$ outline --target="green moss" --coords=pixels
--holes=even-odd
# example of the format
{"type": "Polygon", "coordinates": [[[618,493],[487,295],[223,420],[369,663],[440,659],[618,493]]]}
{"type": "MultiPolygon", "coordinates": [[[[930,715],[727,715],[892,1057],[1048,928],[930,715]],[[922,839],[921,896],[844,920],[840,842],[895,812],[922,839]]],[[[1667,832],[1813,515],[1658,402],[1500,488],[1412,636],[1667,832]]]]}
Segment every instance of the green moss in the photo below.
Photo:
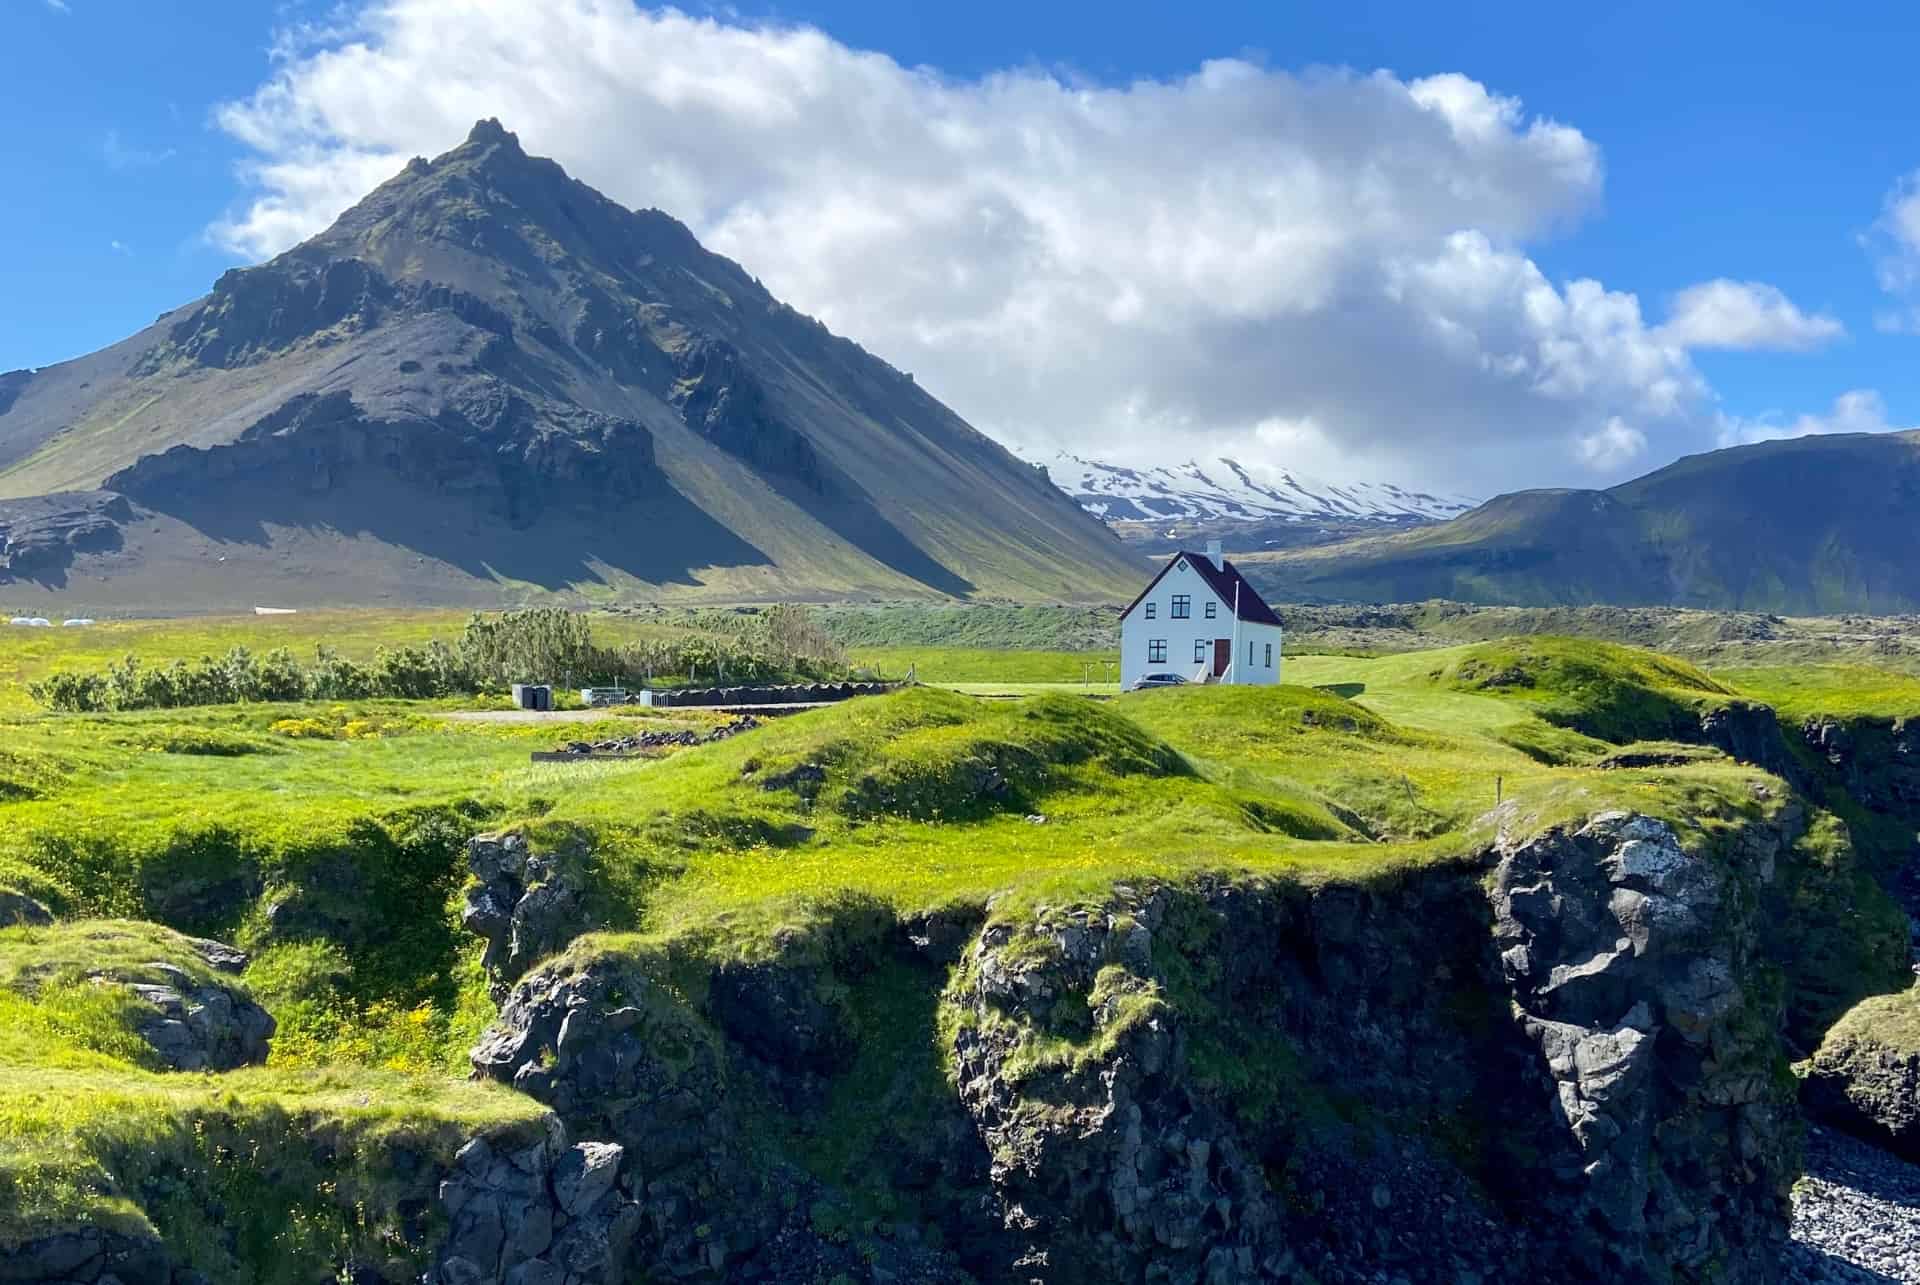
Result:
{"type": "Polygon", "coordinates": [[[1905,914],[1882,889],[1856,851],[1847,825],[1831,813],[1820,811],[1810,817],[1807,832],[1782,859],[1779,881],[1783,910],[1778,916],[1777,943],[1790,980],[1788,996],[1789,1035],[1801,1049],[1811,1048],[1835,1021],[1868,997],[1902,988],[1911,978],[1906,962],[1908,927],[1905,914]]]}
{"type": "Polygon", "coordinates": [[[1911,984],[1899,990],[1867,999],[1850,1008],[1832,1027],[1821,1046],[1819,1060],[1826,1060],[1847,1049],[1885,1050],[1898,1057],[1920,1057],[1920,984],[1911,984]]]}

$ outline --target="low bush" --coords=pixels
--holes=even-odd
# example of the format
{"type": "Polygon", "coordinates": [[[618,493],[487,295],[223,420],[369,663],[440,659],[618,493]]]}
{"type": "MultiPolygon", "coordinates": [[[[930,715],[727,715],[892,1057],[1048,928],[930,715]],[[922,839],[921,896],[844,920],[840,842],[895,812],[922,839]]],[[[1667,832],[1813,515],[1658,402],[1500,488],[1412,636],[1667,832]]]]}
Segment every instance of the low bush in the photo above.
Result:
{"type": "Polygon", "coordinates": [[[303,666],[283,647],[258,656],[242,645],[222,655],[149,667],[133,654],[97,673],[58,671],[30,685],[31,696],[52,709],[69,712],[104,712],[249,702],[340,701],[374,698],[423,699],[502,692],[517,681],[586,686],[701,677],[732,682],[841,676],[845,671],[845,653],[804,608],[784,606],[737,619],[745,623],[611,647],[596,642],[588,616],[551,607],[474,617],[453,645],[436,641],[378,649],[369,663],[354,662],[321,643],[311,663],[303,666]]]}

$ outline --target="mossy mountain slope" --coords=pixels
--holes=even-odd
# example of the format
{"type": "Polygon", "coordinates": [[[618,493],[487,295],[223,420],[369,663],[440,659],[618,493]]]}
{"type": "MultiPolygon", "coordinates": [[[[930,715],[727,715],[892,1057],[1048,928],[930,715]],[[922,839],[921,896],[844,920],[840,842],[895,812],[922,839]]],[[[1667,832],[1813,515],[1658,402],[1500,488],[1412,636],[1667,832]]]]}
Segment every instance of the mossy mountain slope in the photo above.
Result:
{"type": "Polygon", "coordinates": [[[432,161],[417,158],[321,234],[264,264],[225,273],[211,293],[116,347],[57,367],[11,375],[0,411],[0,494],[67,499],[0,505],[10,597],[50,594],[85,576],[90,603],[152,607],[363,601],[381,590],[417,602],[475,603],[533,596],[971,596],[1097,600],[1125,596],[1139,565],[1098,523],[897,370],[776,300],[740,266],[704,250],[684,226],[657,210],[628,211],[521,147],[497,122],[482,122],[463,145],[432,161]]]}
{"type": "Polygon", "coordinates": [[[1920,518],[1920,433],[1822,435],[1697,454],[1610,490],[1529,491],[1501,496],[1455,520],[1418,531],[1247,558],[1246,570],[1263,590],[1312,600],[1402,602],[1436,598],[1495,605],[1662,605],[1801,614],[1913,611],[1920,603],[1920,575],[1908,553],[1907,533],[1920,518]]]}

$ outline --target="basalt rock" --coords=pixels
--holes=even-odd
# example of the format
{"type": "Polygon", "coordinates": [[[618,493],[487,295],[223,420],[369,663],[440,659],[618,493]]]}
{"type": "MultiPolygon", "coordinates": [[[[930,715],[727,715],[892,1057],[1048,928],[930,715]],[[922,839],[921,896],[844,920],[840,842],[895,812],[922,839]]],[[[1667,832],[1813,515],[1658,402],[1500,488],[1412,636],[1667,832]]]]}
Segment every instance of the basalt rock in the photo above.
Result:
{"type": "Polygon", "coordinates": [[[178,1264],[166,1246],[157,1238],[88,1226],[53,1231],[0,1253],[0,1283],[7,1285],[136,1285],[201,1285],[205,1278],[178,1264]]]}
{"type": "Polygon", "coordinates": [[[1799,1164],[1799,1130],[1780,1067],[1781,1000],[1760,956],[1759,893],[1774,878],[1778,843],[1735,844],[1722,859],[1690,855],[1665,822],[1610,812],[1573,831],[1558,830],[1503,851],[1492,884],[1496,938],[1516,1021],[1535,1046],[1549,1111],[1571,1140],[1527,1200],[1539,1223],[1560,1228],[1566,1255],[1600,1280],[1776,1279],[1787,1232],[1787,1192],[1799,1164]]]}
{"type": "MultiPolygon", "coordinates": [[[[981,1261],[1007,1261],[1007,1255],[981,1251],[997,1244],[995,1229],[979,1216],[987,1170],[984,1156],[959,1110],[920,1109],[858,1163],[855,1179],[924,1214],[933,1225],[910,1220],[854,1242],[846,1232],[862,1220],[843,1191],[784,1157],[765,1134],[770,1114],[791,1122],[823,1109],[829,1077],[841,1071],[852,1044],[845,1011],[820,996],[830,989],[812,965],[785,963],[715,968],[698,1009],[659,983],[635,957],[585,954],[577,950],[534,969],[514,987],[497,1021],[471,1055],[476,1074],[511,1084],[554,1108],[574,1137],[598,1139],[625,1149],[617,1190],[638,1206],[627,1263],[645,1278],[795,1282],[851,1278],[948,1285],[968,1280],[948,1243],[981,1261]]],[[[575,1178],[555,1183],[563,1199],[584,1199],[614,1179],[611,1165],[586,1163],[575,1178]]],[[[885,1073],[866,1084],[875,1112],[897,1112],[885,1073]]]]}
{"type": "Polygon", "coordinates": [[[46,906],[34,898],[8,889],[0,888],[0,927],[23,926],[48,926],[54,922],[54,916],[46,906]]]}
{"type": "Polygon", "coordinates": [[[448,1220],[448,1228],[423,1285],[606,1285],[622,1279],[629,1248],[639,1221],[639,1206],[617,1185],[627,1154],[619,1145],[590,1142],[566,1145],[564,1131],[555,1120],[545,1140],[504,1152],[478,1137],[458,1153],[453,1170],[438,1186],[438,1207],[448,1220]]]}
{"type": "Polygon", "coordinates": [[[488,942],[482,963],[491,978],[496,1002],[505,999],[508,987],[540,959],[561,949],[587,926],[579,921],[581,889],[570,873],[572,854],[533,852],[525,836],[516,832],[478,835],[468,843],[468,864],[475,881],[467,887],[462,925],[488,942]]]}
{"type": "Polygon", "coordinates": [[[1853,719],[1810,719],[1800,728],[1806,744],[1828,765],[1849,797],[1871,810],[1884,813],[1908,814],[1920,812],[1920,722],[1904,719],[1859,718],[1853,719]]]}
{"type": "Polygon", "coordinates": [[[1121,891],[1114,902],[991,924],[969,950],[949,998],[959,1009],[951,1050],[961,1099],[993,1157],[992,1196],[1008,1231],[1025,1248],[999,1269],[1011,1278],[1066,1282],[1118,1279],[1647,1282],[1776,1279],[1799,1140],[1789,1092],[1778,1075],[1780,1000],[1760,957],[1755,908],[1784,842],[1768,822],[1715,858],[1689,855],[1663,823],[1619,814],[1493,851],[1489,890],[1474,871],[1423,873],[1399,886],[1121,891]]]}
{"type": "MultiPolygon", "coordinates": [[[[106,971],[91,974],[96,983],[123,986],[152,1011],[137,1021],[135,1030],[167,1068],[182,1071],[222,1071],[266,1062],[276,1025],[274,1018],[240,987],[220,981],[201,983],[183,968],[157,962],[143,966],[138,977],[122,977],[106,971]]],[[[209,961],[245,961],[245,955],[220,943],[189,941],[209,961]]]]}
{"type": "Polygon", "coordinates": [[[1700,718],[1701,739],[1739,761],[1756,765],[1799,786],[1805,782],[1806,774],[1789,753],[1777,718],[1771,707],[1744,701],[1732,701],[1703,713],[1700,718]]]}
{"type": "MultiPolygon", "coordinates": [[[[670,1278],[718,1272],[772,1238],[780,1213],[764,1193],[737,1119],[722,1044],[700,1018],[655,982],[631,968],[610,962],[571,971],[548,965],[515,985],[497,1021],[471,1055],[476,1075],[508,1083],[553,1108],[575,1137],[608,1140],[626,1149],[622,1189],[637,1205],[632,1248],[636,1265],[670,1278]]],[[[590,1191],[606,1176],[604,1166],[595,1177],[580,1176],[571,1190],[590,1191]]]]}

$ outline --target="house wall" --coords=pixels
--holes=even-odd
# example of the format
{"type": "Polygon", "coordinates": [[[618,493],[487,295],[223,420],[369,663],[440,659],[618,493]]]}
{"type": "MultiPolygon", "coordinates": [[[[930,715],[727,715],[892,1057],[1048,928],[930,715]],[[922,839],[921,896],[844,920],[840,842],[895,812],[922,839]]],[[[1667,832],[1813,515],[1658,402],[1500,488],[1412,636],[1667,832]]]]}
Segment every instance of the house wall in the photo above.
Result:
{"type": "MultiPolygon", "coordinates": [[[[1183,563],[1166,573],[1148,596],[1136,604],[1121,626],[1121,683],[1128,687],[1146,673],[1171,672],[1195,681],[1203,667],[1210,667],[1214,640],[1234,638],[1234,622],[1231,604],[1220,600],[1200,574],[1183,563]],[[1175,596],[1188,596],[1190,613],[1185,619],[1173,616],[1175,596]],[[1149,660],[1153,641],[1162,639],[1167,645],[1166,661],[1149,660]],[[1205,661],[1194,661],[1196,642],[1204,643],[1205,661]],[[1206,619],[1205,603],[1215,602],[1215,617],[1206,619]],[[1147,604],[1154,604],[1153,619],[1147,619],[1147,604]]],[[[1278,684],[1282,665],[1282,631],[1278,626],[1240,623],[1238,653],[1221,681],[1247,685],[1278,684]],[[1265,665],[1267,644],[1272,644],[1272,666],[1265,665]],[[1247,664],[1249,642],[1253,645],[1254,664],[1247,664]]]]}

